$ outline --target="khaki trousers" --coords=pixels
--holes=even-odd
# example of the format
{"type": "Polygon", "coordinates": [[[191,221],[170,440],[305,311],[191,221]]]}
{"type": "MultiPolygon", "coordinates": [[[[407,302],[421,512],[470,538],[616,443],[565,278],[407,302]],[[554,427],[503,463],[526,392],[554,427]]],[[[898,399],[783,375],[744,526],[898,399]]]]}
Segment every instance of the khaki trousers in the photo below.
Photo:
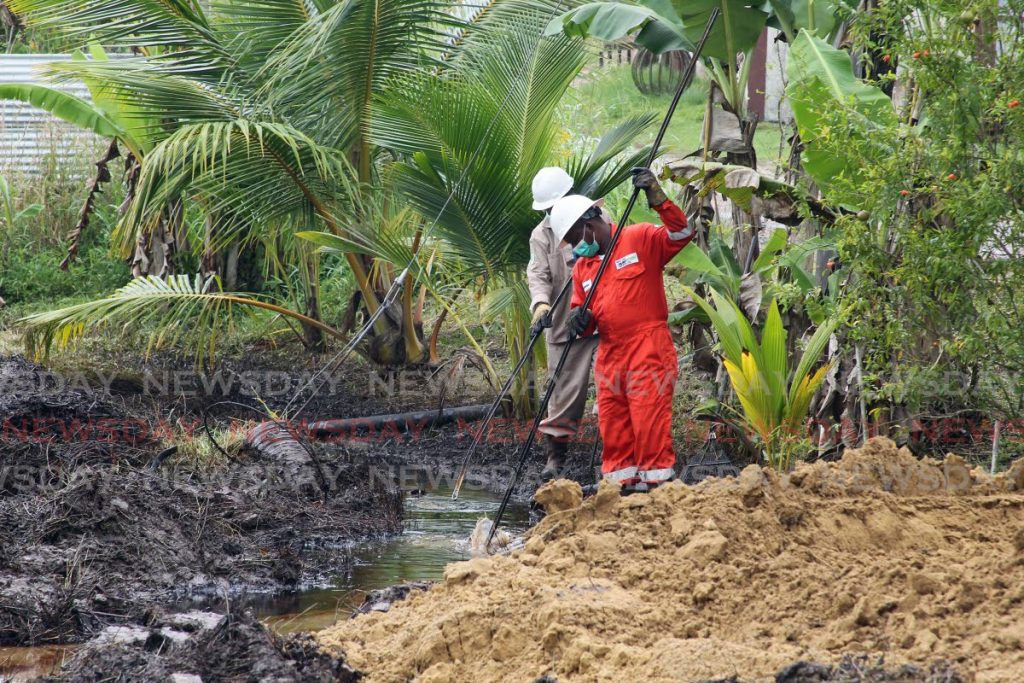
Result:
{"type": "MultiPolygon", "coordinates": [[[[579,427],[585,408],[590,382],[591,369],[598,343],[598,336],[578,338],[573,344],[554,389],[548,405],[547,416],[539,425],[539,431],[552,437],[570,438],[575,435],[579,427]]],[[[552,343],[545,332],[547,348],[547,360],[548,378],[552,375],[567,343],[552,343]]]]}

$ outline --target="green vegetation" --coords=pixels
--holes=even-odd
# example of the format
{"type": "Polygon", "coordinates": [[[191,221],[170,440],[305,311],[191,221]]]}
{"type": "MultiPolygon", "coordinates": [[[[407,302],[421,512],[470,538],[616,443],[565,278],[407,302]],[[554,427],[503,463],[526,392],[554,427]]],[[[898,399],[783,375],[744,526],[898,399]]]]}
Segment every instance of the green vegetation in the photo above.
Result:
{"type": "Polygon", "coordinates": [[[861,20],[855,29],[856,44],[868,49],[878,92],[892,91],[897,81],[908,90],[896,101],[895,116],[881,122],[868,120],[849,109],[831,110],[821,120],[816,141],[820,152],[861,170],[834,179],[835,193],[864,212],[841,219],[840,255],[854,272],[846,297],[853,309],[848,329],[849,340],[864,350],[868,410],[881,422],[907,429],[905,414],[945,414],[968,410],[1006,421],[1024,417],[1024,396],[1019,388],[1024,365],[1020,300],[1024,294],[1021,250],[1024,240],[1024,112],[1019,103],[1024,99],[1024,2],[949,3],[897,2],[861,20]],[[920,18],[904,30],[909,12],[920,18]]]}
{"type": "Polygon", "coordinates": [[[839,321],[831,320],[818,327],[800,355],[792,359],[787,332],[783,325],[777,301],[771,301],[759,341],[744,311],[731,299],[711,288],[714,306],[690,289],[690,296],[709,318],[720,341],[725,366],[741,407],[738,413],[746,429],[757,438],[757,446],[761,448],[766,462],[779,471],[788,471],[794,462],[794,455],[808,450],[803,427],[812,398],[822,384],[829,369],[828,363],[812,373],[812,369],[819,361],[839,321]]]}
{"type": "Polygon", "coordinates": [[[79,164],[59,164],[52,158],[45,160],[40,174],[12,173],[0,176],[0,296],[6,303],[0,314],[5,319],[11,320],[25,313],[89,299],[103,294],[128,282],[132,274],[125,263],[109,254],[110,236],[117,219],[117,208],[124,195],[116,185],[111,193],[99,196],[91,228],[84,231],[78,257],[65,272],[58,267],[67,251],[64,239],[76,223],[83,200],[83,177],[89,167],[88,156],[95,150],[83,149],[79,164]]]}
{"type": "MultiPolygon", "coordinates": [[[[591,64],[581,75],[563,99],[562,117],[566,128],[575,139],[599,135],[617,122],[626,118],[650,112],[666,111],[672,95],[646,95],[637,91],[632,79],[630,64],[609,63],[600,68],[593,58],[591,64]]],[[[708,94],[708,81],[697,77],[684,94],[665,137],[664,150],[667,155],[682,156],[702,148],[702,128],[708,94]]],[[[778,124],[761,122],[753,140],[759,166],[773,169],[779,160],[781,131],[778,124]]],[[[637,142],[651,142],[658,129],[653,126],[645,136],[638,137],[637,142]]]]}

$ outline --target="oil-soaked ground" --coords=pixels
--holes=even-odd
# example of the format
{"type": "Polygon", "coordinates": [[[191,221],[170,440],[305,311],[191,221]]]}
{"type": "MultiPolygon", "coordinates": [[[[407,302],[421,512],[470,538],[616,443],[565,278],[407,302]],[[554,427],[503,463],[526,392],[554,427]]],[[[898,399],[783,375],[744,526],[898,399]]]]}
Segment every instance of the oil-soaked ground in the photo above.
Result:
{"type": "MultiPolygon", "coordinates": [[[[224,396],[152,394],[136,376],[105,378],[95,384],[61,380],[44,368],[15,356],[0,361],[0,647],[82,643],[112,625],[144,624],[188,600],[288,594],[359,574],[381,538],[391,538],[402,526],[402,489],[435,489],[450,484],[476,426],[469,423],[403,435],[393,430],[335,444],[313,444],[310,462],[296,470],[251,449],[203,462],[166,453],[181,424],[229,428],[258,417],[259,397],[238,384],[224,396]]],[[[349,385],[332,386],[313,397],[305,419],[348,417],[437,405],[437,391],[395,393],[393,399],[353,395],[349,385]]],[[[505,486],[516,451],[516,436],[511,429],[484,444],[468,480],[462,503],[505,486]]],[[[280,410],[309,377],[278,372],[292,387],[273,398],[280,410]]],[[[518,494],[529,497],[539,464],[531,462],[518,494]]],[[[434,566],[456,557],[457,551],[438,554],[434,566]]],[[[411,528],[407,550],[414,547],[417,529],[411,528]]],[[[393,582],[381,575],[372,588],[393,582]]],[[[472,507],[463,522],[471,525],[472,507]]]]}
{"type": "MultiPolygon", "coordinates": [[[[321,585],[300,591],[253,599],[250,603],[258,616],[279,633],[288,633],[320,630],[351,614],[365,603],[370,592],[410,582],[423,586],[442,577],[445,566],[449,563],[469,559],[472,555],[469,539],[479,519],[484,516],[493,517],[500,501],[500,495],[484,490],[464,490],[457,501],[452,501],[449,489],[445,488],[405,496],[402,534],[358,542],[347,552],[347,561],[321,585]]],[[[513,503],[506,512],[502,527],[512,533],[522,533],[530,522],[526,504],[513,503]]]]}

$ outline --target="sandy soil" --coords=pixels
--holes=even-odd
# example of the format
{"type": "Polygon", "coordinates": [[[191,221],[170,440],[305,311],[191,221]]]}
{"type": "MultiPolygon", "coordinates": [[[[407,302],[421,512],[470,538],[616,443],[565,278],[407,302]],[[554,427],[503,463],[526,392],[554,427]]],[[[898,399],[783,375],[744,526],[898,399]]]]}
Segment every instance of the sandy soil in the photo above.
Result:
{"type": "Polygon", "coordinates": [[[550,512],[515,554],[450,565],[443,582],[382,614],[363,615],[319,633],[319,641],[367,674],[370,682],[475,680],[646,681],[769,680],[797,660],[836,663],[852,652],[884,657],[890,665],[917,664],[905,678],[793,677],[778,680],[829,680],[974,681],[978,683],[1020,683],[1024,674],[1024,460],[996,479],[969,469],[958,456],[920,461],[888,440],[876,439],[837,462],[805,465],[785,477],[750,466],[735,480],[712,480],[692,488],[673,483],[648,495],[622,498],[609,486],[581,503],[576,484],[562,479],[541,495],[550,512]]]}

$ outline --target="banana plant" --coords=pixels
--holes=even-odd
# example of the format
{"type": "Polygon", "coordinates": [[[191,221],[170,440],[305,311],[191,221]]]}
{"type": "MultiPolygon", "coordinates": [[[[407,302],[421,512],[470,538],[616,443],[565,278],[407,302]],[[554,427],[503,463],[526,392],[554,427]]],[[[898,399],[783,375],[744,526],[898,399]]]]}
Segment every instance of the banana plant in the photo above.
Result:
{"type": "Polygon", "coordinates": [[[759,445],[768,464],[780,472],[788,471],[804,437],[802,431],[813,395],[820,387],[830,367],[827,363],[812,373],[813,367],[819,362],[838,323],[835,318],[823,322],[809,339],[800,357],[790,358],[787,343],[788,334],[783,325],[779,308],[774,299],[770,304],[760,340],[741,309],[732,299],[712,288],[711,293],[713,304],[689,288],[684,288],[694,301],[707,315],[716,333],[730,383],[740,404],[740,410],[736,411],[749,434],[759,445]]]}
{"type": "Polygon", "coordinates": [[[569,35],[615,41],[632,34],[638,44],[657,54],[675,50],[693,50],[713,9],[722,11],[704,47],[704,60],[714,81],[724,94],[731,109],[741,117],[745,109],[745,85],[749,70],[749,58],[740,63],[740,55],[748,53],[754,46],[770,15],[763,7],[740,0],[639,0],[635,2],[592,2],[573,9],[554,19],[546,29],[549,34],[563,32],[569,35]]]}
{"type": "Polygon", "coordinates": [[[823,39],[828,40],[834,37],[843,20],[853,15],[859,4],[859,0],[768,0],[772,13],[768,21],[768,26],[780,30],[791,45],[800,31],[804,30],[823,39]]]}
{"type": "Polygon", "coordinates": [[[67,92],[41,85],[24,83],[0,83],[0,99],[21,101],[39,108],[77,127],[91,131],[102,137],[108,138],[127,139],[128,136],[123,126],[94,104],[67,92]]]}
{"type": "MultiPolygon", "coordinates": [[[[854,76],[850,54],[834,47],[803,28],[792,44],[787,70],[789,81],[786,93],[789,99],[803,146],[802,157],[803,168],[825,194],[838,203],[852,203],[856,198],[841,195],[839,190],[861,175],[862,158],[845,158],[838,152],[843,146],[830,145],[827,152],[819,149],[819,143],[831,135],[855,135],[868,141],[881,129],[893,129],[898,123],[891,99],[880,89],[854,76]],[[839,129],[834,124],[836,113],[848,117],[850,124],[839,129]],[[844,183],[837,183],[836,179],[845,179],[844,183]]],[[[880,156],[891,155],[892,149],[879,144],[877,152],[880,156]]]]}
{"type": "MultiPolygon", "coordinates": [[[[706,254],[697,244],[691,243],[673,260],[672,266],[684,266],[687,282],[692,285],[705,284],[736,302],[749,321],[754,322],[763,306],[765,280],[790,281],[797,285],[801,294],[806,295],[814,291],[817,285],[813,276],[804,269],[807,257],[816,251],[834,248],[836,240],[830,235],[815,237],[793,244],[789,244],[789,232],[784,228],[777,228],[768,239],[748,272],[744,273],[728,244],[718,235],[711,237],[706,254]]],[[[670,324],[683,324],[694,321],[709,322],[703,310],[697,306],[669,314],[670,324]]]]}

